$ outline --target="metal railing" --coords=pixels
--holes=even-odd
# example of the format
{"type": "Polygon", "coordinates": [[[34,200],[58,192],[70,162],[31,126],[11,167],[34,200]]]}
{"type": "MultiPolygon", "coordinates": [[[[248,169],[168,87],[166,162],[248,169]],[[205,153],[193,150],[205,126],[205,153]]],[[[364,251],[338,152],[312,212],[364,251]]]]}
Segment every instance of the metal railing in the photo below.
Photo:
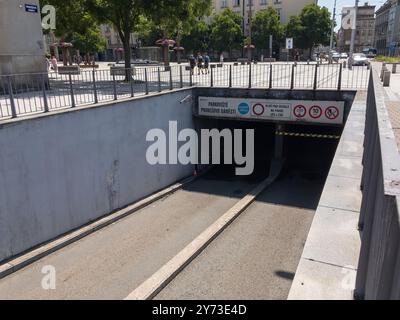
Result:
{"type": "Polygon", "coordinates": [[[400,217],[399,213],[400,207],[400,158],[394,134],[390,123],[385,101],[384,94],[377,70],[373,70],[371,77],[368,94],[366,127],[365,132],[365,147],[363,160],[364,168],[362,182],[363,198],[359,226],[362,237],[362,245],[359,263],[356,286],[356,298],[369,300],[382,299],[400,299],[400,217]]]}
{"type": "Polygon", "coordinates": [[[61,109],[129,98],[136,96],[195,86],[216,87],[249,88],[301,90],[320,90],[367,89],[370,70],[365,67],[360,67],[350,70],[343,68],[342,64],[329,65],[305,64],[277,64],[212,64],[208,71],[195,69],[193,73],[188,65],[178,65],[170,67],[144,67],[132,69],[122,69],[123,72],[111,72],[111,70],[83,70],[77,75],[64,75],[56,73],[30,74],[20,74],[4,76],[0,76],[0,120],[15,117],[43,112],[49,112],[61,109]]]}

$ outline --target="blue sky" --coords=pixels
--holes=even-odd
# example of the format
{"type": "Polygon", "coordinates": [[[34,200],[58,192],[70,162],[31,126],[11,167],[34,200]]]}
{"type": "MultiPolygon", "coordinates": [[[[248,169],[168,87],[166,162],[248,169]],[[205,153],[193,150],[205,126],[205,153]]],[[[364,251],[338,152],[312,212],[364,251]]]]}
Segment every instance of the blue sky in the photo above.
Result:
{"type": "MultiPolygon", "coordinates": [[[[338,21],[338,25],[340,25],[340,14],[344,6],[354,6],[355,2],[355,0],[337,0],[337,10],[338,16],[337,14],[338,21]]],[[[330,11],[333,12],[334,2],[334,0],[318,0],[318,4],[325,7],[329,8],[330,11]]],[[[386,0],[368,0],[370,1],[364,0],[360,0],[360,5],[362,5],[366,2],[367,2],[371,5],[376,5],[378,9],[386,0]]]]}

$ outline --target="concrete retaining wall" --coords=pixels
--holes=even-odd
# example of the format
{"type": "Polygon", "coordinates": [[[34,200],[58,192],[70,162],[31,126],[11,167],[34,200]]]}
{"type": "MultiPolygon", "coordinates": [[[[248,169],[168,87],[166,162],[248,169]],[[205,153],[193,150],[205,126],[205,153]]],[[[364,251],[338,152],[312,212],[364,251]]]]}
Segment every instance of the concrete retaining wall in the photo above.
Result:
{"type": "Polygon", "coordinates": [[[146,134],[151,129],[160,128],[168,132],[169,121],[177,120],[180,128],[194,128],[191,104],[179,104],[181,100],[189,94],[192,90],[182,90],[169,94],[158,95],[105,105],[20,120],[11,121],[0,126],[0,261],[4,260],[125,206],[126,206],[191,174],[194,169],[190,166],[149,166],[144,155],[150,143],[146,142],[146,134]]]}
{"type": "Polygon", "coordinates": [[[39,0],[31,0],[27,2],[18,0],[0,0],[0,44],[0,75],[16,73],[31,73],[46,72],[46,67],[43,37],[39,4],[39,0]],[[34,5],[38,6],[38,12],[28,12],[24,9],[26,4],[34,5]]]}

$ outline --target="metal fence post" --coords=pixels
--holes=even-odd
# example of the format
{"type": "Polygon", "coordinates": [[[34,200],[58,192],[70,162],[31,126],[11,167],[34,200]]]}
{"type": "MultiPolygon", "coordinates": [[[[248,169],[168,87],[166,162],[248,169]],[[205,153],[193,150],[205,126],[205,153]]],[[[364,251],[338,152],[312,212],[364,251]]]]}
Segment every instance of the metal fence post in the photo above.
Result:
{"type": "Polygon", "coordinates": [[[158,69],[158,92],[161,92],[162,91],[161,82],[161,72],[159,66],[158,69]]]}
{"type": "Polygon", "coordinates": [[[114,100],[117,100],[118,99],[117,90],[116,81],[115,74],[113,74],[113,88],[114,96],[114,100]]]}
{"type": "Polygon", "coordinates": [[[11,110],[11,114],[12,118],[16,118],[17,116],[16,108],[15,103],[13,91],[12,84],[12,80],[11,76],[8,76],[7,78],[9,94],[10,104],[11,110]]]}
{"type": "Polygon", "coordinates": [[[214,75],[213,68],[211,68],[211,87],[215,86],[214,85],[214,75]]]}
{"type": "Polygon", "coordinates": [[[189,84],[191,88],[193,85],[193,68],[190,72],[190,84],[189,84]]]}
{"type": "Polygon", "coordinates": [[[253,88],[252,87],[252,65],[250,61],[249,66],[249,89],[253,88]]]}
{"type": "Polygon", "coordinates": [[[96,73],[95,69],[93,69],[92,74],[93,87],[94,99],[94,103],[97,104],[98,102],[98,96],[96,80],[96,73]]]}
{"type": "Polygon", "coordinates": [[[295,65],[292,66],[291,81],[291,88],[289,89],[293,90],[294,89],[295,75],[295,65]]]}
{"type": "Polygon", "coordinates": [[[130,77],[130,85],[131,93],[131,97],[134,97],[134,69],[130,69],[129,71],[130,77]]]}
{"type": "Polygon", "coordinates": [[[180,69],[180,88],[183,88],[183,69],[181,64],[180,69]]]}
{"type": "Polygon", "coordinates": [[[315,68],[314,82],[313,89],[316,90],[317,90],[318,84],[317,85],[318,79],[318,69],[319,65],[317,64],[315,68]]]}
{"type": "Polygon", "coordinates": [[[274,65],[270,64],[270,74],[269,85],[269,89],[272,89],[273,87],[273,66],[274,65]]]}
{"type": "Polygon", "coordinates": [[[338,85],[338,91],[341,91],[342,87],[342,80],[343,66],[344,65],[340,64],[339,74],[338,85]]]}
{"type": "Polygon", "coordinates": [[[145,92],[147,96],[149,93],[148,78],[147,68],[144,69],[145,75],[145,92]]]}
{"type": "Polygon", "coordinates": [[[49,107],[48,102],[47,95],[46,91],[45,78],[44,74],[41,74],[41,79],[42,89],[44,105],[44,113],[50,112],[49,111],[49,107]]]}
{"type": "Polygon", "coordinates": [[[173,83],[173,79],[172,68],[171,66],[169,70],[170,82],[170,90],[173,90],[174,88],[173,83]]]}
{"type": "Polygon", "coordinates": [[[232,65],[229,65],[229,88],[232,88],[232,65]]]}
{"type": "Polygon", "coordinates": [[[69,74],[69,81],[70,87],[71,103],[71,107],[74,108],[76,107],[75,99],[74,94],[72,78],[72,76],[73,75],[69,74]]]}

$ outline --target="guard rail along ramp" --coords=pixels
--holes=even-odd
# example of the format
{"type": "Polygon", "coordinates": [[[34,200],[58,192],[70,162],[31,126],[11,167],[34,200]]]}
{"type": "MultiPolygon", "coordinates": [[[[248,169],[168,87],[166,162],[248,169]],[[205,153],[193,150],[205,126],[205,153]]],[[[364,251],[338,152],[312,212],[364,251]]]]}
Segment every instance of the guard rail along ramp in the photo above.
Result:
{"type": "Polygon", "coordinates": [[[54,112],[65,109],[92,105],[160,93],[184,88],[201,87],[238,88],[254,88],[270,90],[324,90],[367,89],[370,70],[366,67],[358,67],[351,70],[344,68],[342,64],[302,64],[250,64],[246,65],[232,64],[212,64],[207,72],[197,70],[193,72],[188,66],[176,65],[169,67],[138,67],[133,70],[124,68],[105,70],[79,70],[72,74],[65,74],[58,72],[26,74],[0,75],[0,121],[34,114],[54,112]]]}
{"type": "Polygon", "coordinates": [[[367,105],[367,114],[363,161],[364,169],[361,186],[363,193],[363,198],[359,225],[362,243],[356,285],[355,298],[369,300],[395,300],[400,299],[400,217],[399,213],[400,205],[400,158],[393,130],[391,126],[385,101],[384,90],[379,80],[378,71],[374,68],[370,78],[367,105]]]}

